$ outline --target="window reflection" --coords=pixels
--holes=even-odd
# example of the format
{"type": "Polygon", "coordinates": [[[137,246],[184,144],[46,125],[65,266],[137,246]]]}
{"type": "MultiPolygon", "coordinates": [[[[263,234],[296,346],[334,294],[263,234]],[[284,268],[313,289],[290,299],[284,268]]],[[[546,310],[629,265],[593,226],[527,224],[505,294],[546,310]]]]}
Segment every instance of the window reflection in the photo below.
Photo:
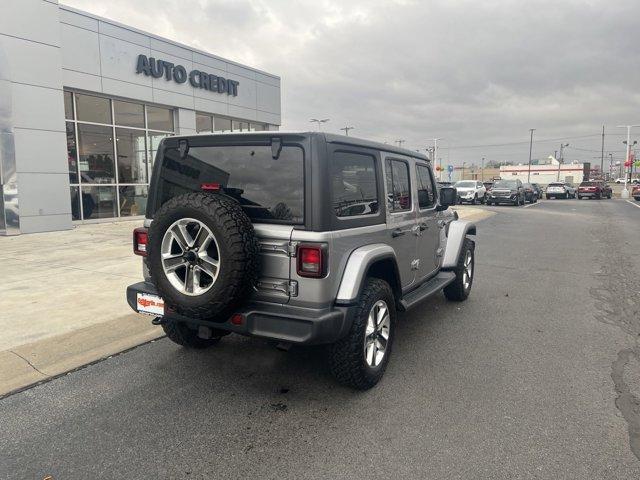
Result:
{"type": "Polygon", "coordinates": [[[114,186],[93,186],[89,187],[85,186],[82,189],[82,206],[84,219],[111,218],[117,216],[116,191],[114,186]]]}
{"type": "Polygon", "coordinates": [[[173,110],[161,107],[147,106],[147,128],[154,130],[174,131],[173,116],[173,110]]]}
{"type": "Polygon", "coordinates": [[[77,150],[77,146],[75,136],[75,130],[74,123],[70,122],[66,122],[67,153],[68,159],[68,165],[69,179],[70,183],[78,183],[78,171],[77,150]]]}
{"type": "Polygon", "coordinates": [[[197,133],[208,132],[213,132],[213,119],[211,115],[200,114],[196,114],[196,129],[197,133]]]}
{"type": "Polygon", "coordinates": [[[80,153],[79,160],[80,180],[85,183],[115,183],[114,168],[113,135],[112,127],[84,124],[78,123],[79,149],[80,153]]]}
{"type": "Polygon", "coordinates": [[[119,187],[120,207],[120,216],[132,216],[143,215],[146,210],[148,191],[148,186],[136,185],[134,186],[123,186],[119,187]]]}
{"type": "Polygon", "coordinates": [[[122,183],[145,183],[147,180],[146,165],[146,145],[145,132],[140,130],[116,128],[116,140],[118,160],[118,181],[122,183]]]}
{"type": "Polygon", "coordinates": [[[135,103],[115,100],[113,101],[115,120],[115,124],[118,125],[141,128],[145,128],[144,115],[144,105],[135,103]]]}
{"type": "Polygon", "coordinates": [[[78,120],[83,121],[96,123],[111,124],[111,109],[110,100],[106,98],[80,94],[75,94],[78,120]]]}

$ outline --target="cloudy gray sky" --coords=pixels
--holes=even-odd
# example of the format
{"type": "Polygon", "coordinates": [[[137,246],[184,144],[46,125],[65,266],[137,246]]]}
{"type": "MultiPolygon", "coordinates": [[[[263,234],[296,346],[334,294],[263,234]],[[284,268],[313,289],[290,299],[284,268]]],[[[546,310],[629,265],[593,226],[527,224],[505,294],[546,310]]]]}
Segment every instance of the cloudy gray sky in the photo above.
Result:
{"type": "Polygon", "coordinates": [[[601,127],[606,124],[605,150],[619,160],[624,157],[620,124],[640,122],[640,0],[541,1],[535,0],[348,1],[225,0],[62,0],[67,4],[281,76],[282,80],[283,129],[309,129],[309,118],[331,118],[325,130],[337,132],[345,125],[356,126],[352,135],[392,143],[397,139],[406,139],[404,147],[424,149],[433,137],[441,137],[443,163],[479,163],[482,156],[492,160],[527,162],[529,129],[536,127],[533,158],[545,158],[559,148],[561,139],[570,144],[564,159],[599,162],[601,127]]]}

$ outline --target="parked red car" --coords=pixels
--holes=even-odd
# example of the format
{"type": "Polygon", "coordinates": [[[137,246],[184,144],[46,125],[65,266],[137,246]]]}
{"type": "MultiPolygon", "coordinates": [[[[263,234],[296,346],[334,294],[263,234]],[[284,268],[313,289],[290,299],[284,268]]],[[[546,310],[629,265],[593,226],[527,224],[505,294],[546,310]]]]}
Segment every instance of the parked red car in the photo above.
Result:
{"type": "Polygon", "coordinates": [[[587,198],[594,198],[598,199],[605,198],[612,198],[612,192],[611,188],[603,182],[597,181],[584,181],[578,186],[577,197],[578,199],[587,198]]]}

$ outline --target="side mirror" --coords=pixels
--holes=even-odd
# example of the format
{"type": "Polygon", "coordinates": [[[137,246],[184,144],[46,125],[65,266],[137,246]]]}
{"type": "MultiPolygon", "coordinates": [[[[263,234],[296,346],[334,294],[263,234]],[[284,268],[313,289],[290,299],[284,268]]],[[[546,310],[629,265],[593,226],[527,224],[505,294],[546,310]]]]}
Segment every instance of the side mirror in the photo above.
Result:
{"type": "Polygon", "coordinates": [[[457,189],[453,187],[442,187],[439,192],[439,205],[437,206],[437,210],[440,211],[446,210],[449,206],[454,206],[457,202],[457,189]]]}

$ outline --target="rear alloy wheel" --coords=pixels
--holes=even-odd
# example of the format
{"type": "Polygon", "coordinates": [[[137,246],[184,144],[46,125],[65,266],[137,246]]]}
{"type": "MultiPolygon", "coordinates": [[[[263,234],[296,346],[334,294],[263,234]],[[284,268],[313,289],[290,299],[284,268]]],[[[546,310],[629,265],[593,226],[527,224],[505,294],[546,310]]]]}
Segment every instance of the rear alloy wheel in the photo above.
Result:
{"type": "Polygon", "coordinates": [[[396,315],[394,295],[388,283],[383,280],[375,278],[368,278],[364,286],[358,303],[355,307],[355,312],[350,331],[346,336],[333,344],[329,348],[329,364],[332,373],[339,382],[359,390],[365,390],[371,388],[377,384],[383,375],[388,363],[395,333],[396,315]]]}

